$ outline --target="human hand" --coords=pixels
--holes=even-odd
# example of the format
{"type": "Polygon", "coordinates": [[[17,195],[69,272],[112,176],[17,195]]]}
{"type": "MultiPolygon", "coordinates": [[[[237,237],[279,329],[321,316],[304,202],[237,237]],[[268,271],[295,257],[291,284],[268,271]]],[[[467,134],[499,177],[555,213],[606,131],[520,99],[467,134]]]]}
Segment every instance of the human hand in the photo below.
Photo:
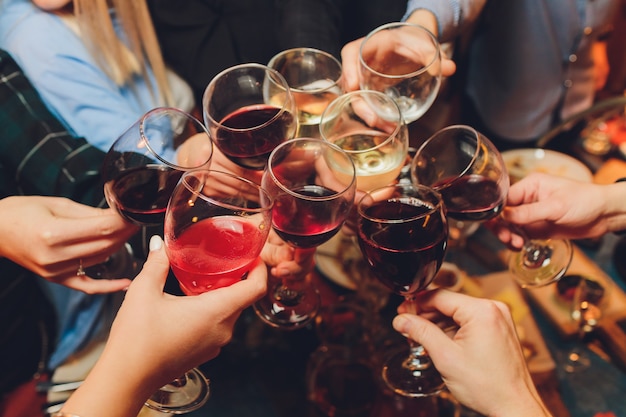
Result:
{"type": "Polygon", "coordinates": [[[191,136],[184,142],[180,146],[177,150],[176,157],[176,164],[183,167],[200,167],[202,166],[209,167],[213,154],[213,144],[209,137],[206,133],[198,133],[191,136]]]}
{"type": "MultiPolygon", "coordinates": [[[[359,72],[360,63],[359,60],[359,53],[362,42],[365,38],[363,37],[347,43],[341,50],[342,64],[342,88],[347,92],[360,89],[359,72]]],[[[394,42],[393,38],[391,41],[382,43],[377,53],[382,61],[387,54],[394,53],[406,57],[407,59],[419,62],[420,50],[418,47],[412,48],[407,48],[401,45],[398,38],[394,42]]],[[[441,51],[442,56],[441,69],[441,74],[445,77],[453,75],[456,70],[456,64],[441,51]]],[[[436,35],[436,31],[432,31],[428,26],[417,21],[411,21],[411,23],[420,24],[428,29],[436,35]]]]}
{"type": "MultiPolygon", "coordinates": [[[[620,218],[619,212],[624,212],[623,201],[626,185],[620,184],[602,185],[582,182],[543,173],[533,173],[512,185],[509,190],[507,204],[503,214],[505,220],[524,229],[530,238],[560,238],[571,239],[597,237],[609,231],[620,229],[615,225],[620,218]]],[[[523,239],[501,224],[489,226],[501,241],[514,247],[521,248],[523,239]]]]}
{"type": "Polygon", "coordinates": [[[423,345],[440,373],[447,387],[456,399],[466,406],[484,415],[495,416],[550,416],[540,398],[529,373],[508,307],[503,302],[477,298],[446,290],[436,290],[419,295],[416,303],[419,310],[419,315],[408,314],[409,304],[402,304],[398,310],[401,314],[394,318],[393,325],[395,329],[423,345]],[[436,313],[450,317],[460,328],[451,337],[427,318],[436,313]]]}
{"type": "Polygon", "coordinates": [[[114,209],[100,209],[80,204],[66,198],[37,196],[12,196],[0,200],[0,217],[9,220],[0,223],[0,233],[3,237],[3,243],[0,247],[0,255],[8,258],[48,280],[89,294],[113,292],[122,290],[130,284],[130,279],[93,279],[85,275],[76,275],[81,261],[84,268],[103,262],[123,245],[139,229],[125,221],[114,209]]]}
{"type": "Polygon", "coordinates": [[[260,256],[270,269],[270,273],[273,277],[280,278],[291,277],[297,279],[303,279],[314,268],[314,258],[315,250],[297,250],[289,245],[278,236],[273,229],[269,235],[268,240],[260,256]]]}
{"type": "Polygon", "coordinates": [[[211,161],[211,169],[227,172],[247,179],[260,185],[263,172],[262,170],[257,171],[257,170],[246,169],[236,164],[223,154],[223,153],[216,145],[213,149],[213,155],[211,161]]]}
{"type": "Polygon", "coordinates": [[[150,242],[150,252],[141,272],[132,282],[111,328],[111,332],[103,353],[83,384],[66,403],[62,411],[79,415],[96,417],[105,416],[136,415],[144,401],[160,387],[180,376],[188,370],[216,357],[223,346],[230,342],[235,324],[242,311],[266,293],[266,267],[259,258],[246,279],[227,287],[217,289],[195,296],[175,296],[162,291],[170,268],[161,238],[154,236],[150,242]]]}

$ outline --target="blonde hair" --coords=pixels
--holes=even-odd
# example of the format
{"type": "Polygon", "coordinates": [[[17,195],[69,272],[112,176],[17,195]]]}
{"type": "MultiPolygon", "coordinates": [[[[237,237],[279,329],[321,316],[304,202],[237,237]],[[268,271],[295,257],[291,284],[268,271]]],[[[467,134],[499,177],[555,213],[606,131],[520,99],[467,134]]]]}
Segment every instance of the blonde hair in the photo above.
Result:
{"type": "MultiPolygon", "coordinates": [[[[148,80],[148,66],[152,69],[156,82],[157,91],[151,92],[161,105],[174,105],[173,98],[160,48],[147,5],[145,0],[112,0],[113,5],[128,42],[128,48],[116,34],[109,10],[109,4],[111,0],[73,0],[74,6],[74,16],[83,40],[98,64],[117,85],[132,84],[132,77],[138,74],[148,80]]],[[[148,81],[149,86],[153,85],[148,81]]]]}

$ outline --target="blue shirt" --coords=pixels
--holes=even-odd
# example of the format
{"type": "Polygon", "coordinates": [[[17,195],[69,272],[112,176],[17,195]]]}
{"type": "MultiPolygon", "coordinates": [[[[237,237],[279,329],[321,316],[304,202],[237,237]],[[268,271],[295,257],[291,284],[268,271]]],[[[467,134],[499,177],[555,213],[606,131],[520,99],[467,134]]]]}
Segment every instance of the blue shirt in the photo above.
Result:
{"type": "Polygon", "coordinates": [[[488,129],[503,137],[520,141],[534,139],[545,133],[557,122],[589,107],[593,102],[595,93],[590,45],[603,32],[618,4],[617,0],[509,0],[501,1],[471,0],[409,0],[404,20],[416,9],[428,9],[436,15],[440,42],[451,41],[475,24],[467,50],[467,72],[465,90],[488,129]]]}
{"type": "MultiPolygon", "coordinates": [[[[156,101],[149,86],[142,77],[136,76],[132,85],[117,86],[99,67],[80,38],[59,16],[39,9],[29,0],[0,0],[0,48],[10,53],[40,94],[43,100],[53,113],[73,135],[86,138],[89,143],[106,152],[115,140],[147,111],[163,104],[156,101]]],[[[178,97],[176,106],[188,112],[194,106],[190,88],[179,78],[170,73],[170,79],[174,84],[172,88],[178,97]]],[[[121,33],[120,27],[116,25],[116,30],[121,33]]]]}

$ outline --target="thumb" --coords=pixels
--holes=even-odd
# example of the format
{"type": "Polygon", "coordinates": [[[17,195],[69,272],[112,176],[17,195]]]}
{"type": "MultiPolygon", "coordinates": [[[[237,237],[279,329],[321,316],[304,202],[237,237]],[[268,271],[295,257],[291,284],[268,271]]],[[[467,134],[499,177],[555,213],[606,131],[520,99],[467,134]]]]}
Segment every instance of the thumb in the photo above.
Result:
{"type": "Polygon", "coordinates": [[[150,251],[141,271],[135,279],[134,278],[133,284],[139,283],[142,286],[158,288],[162,292],[169,272],[169,268],[170,264],[163,245],[163,241],[160,236],[155,235],[151,237],[149,245],[150,251]]]}
{"type": "Polygon", "coordinates": [[[447,346],[452,343],[449,337],[435,324],[431,321],[417,315],[404,313],[395,317],[392,324],[395,330],[424,346],[437,366],[437,358],[440,357],[440,353],[445,351],[447,346]]]}

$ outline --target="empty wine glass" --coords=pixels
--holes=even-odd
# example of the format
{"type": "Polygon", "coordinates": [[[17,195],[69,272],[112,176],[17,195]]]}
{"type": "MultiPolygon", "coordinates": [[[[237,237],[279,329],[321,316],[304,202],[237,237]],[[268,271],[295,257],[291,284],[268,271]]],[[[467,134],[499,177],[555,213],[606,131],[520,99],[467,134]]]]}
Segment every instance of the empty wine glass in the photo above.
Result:
{"type": "MultiPolygon", "coordinates": [[[[448,229],[443,201],[440,194],[429,187],[409,183],[392,185],[370,191],[358,202],[358,241],[364,256],[376,277],[393,292],[404,297],[408,303],[414,303],[416,294],[425,290],[433,280],[441,265],[446,252],[448,229]]],[[[444,388],[444,382],[422,346],[409,338],[410,350],[409,355],[404,351],[394,354],[387,359],[383,367],[382,375],[385,382],[395,393],[410,397],[421,397],[437,394],[444,388]]]]}
{"type": "Polygon", "coordinates": [[[299,126],[295,137],[320,137],[319,126],[322,113],[331,101],[342,94],[341,80],[342,70],[341,62],[327,52],[312,48],[302,47],[282,51],[275,55],[268,63],[268,67],[275,69],[283,75],[292,92],[296,104],[299,126]]]}
{"type": "MultiPolygon", "coordinates": [[[[448,217],[458,220],[481,222],[493,219],[504,222],[500,214],[505,205],[509,187],[509,177],[501,154],[487,138],[468,125],[453,125],[440,130],[424,142],[418,150],[411,164],[411,175],[413,182],[433,187],[441,193],[446,206],[448,217]]],[[[513,252],[509,262],[509,267],[516,281],[523,287],[535,287],[550,284],[563,276],[569,266],[573,253],[571,243],[567,240],[552,239],[536,240],[525,237],[522,229],[507,223],[507,227],[524,237],[524,245],[521,251],[513,252]]]]}
{"type": "Polygon", "coordinates": [[[359,55],[360,67],[360,88],[366,90],[374,90],[384,92],[393,98],[398,104],[407,123],[417,120],[430,108],[438,93],[441,83],[441,55],[440,46],[435,36],[424,27],[406,22],[396,22],[383,25],[375,29],[367,35],[361,44],[359,55]]]}
{"type": "Polygon", "coordinates": [[[155,108],[145,114],[115,141],[105,156],[102,168],[105,198],[110,206],[116,208],[123,217],[130,222],[140,226],[162,224],[169,199],[173,190],[184,171],[209,166],[213,151],[212,142],[208,132],[202,123],[189,114],[174,108],[155,108]]]}
{"type": "Polygon", "coordinates": [[[211,133],[216,146],[226,157],[243,168],[263,171],[269,155],[276,146],[288,139],[293,138],[298,126],[295,101],[286,80],[279,72],[261,64],[249,63],[234,66],[226,69],[215,76],[208,85],[203,96],[203,111],[205,124],[211,133]]]}
{"type": "MultiPolygon", "coordinates": [[[[319,139],[311,138],[296,138],[279,145],[271,154],[262,178],[262,185],[275,201],[272,216],[272,225],[275,232],[298,252],[312,255],[316,248],[336,234],[343,225],[354,203],[355,189],[355,169],[351,158],[341,148],[319,139]]],[[[308,280],[301,277],[287,277],[277,282],[269,282],[267,295],[254,305],[255,311],[262,320],[275,327],[288,330],[300,328],[310,322],[315,316],[320,306],[320,297],[316,289],[308,280]]]]}
{"type": "MultiPolygon", "coordinates": [[[[272,200],[258,184],[232,174],[213,170],[200,169],[186,172],[182,177],[173,192],[165,213],[164,232],[165,248],[173,271],[184,293],[191,296],[230,285],[244,278],[252,264],[258,257],[267,239],[271,226],[272,200]]],[[[206,402],[210,393],[208,380],[198,368],[193,369],[155,392],[146,403],[149,408],[168,413],[181,414],[196,410],[206,402]]]]}
{"type": "Polygon", "coordinates": [[[567,353],[565,362],[563,366],[565,371],[571,373],[580,371],[589,367],[591,362],[589,357],[583,346],[583,342],[588,334],[594,331],[601,319],[609,297],[606,293],[605,287],[597,281],[578,275],[568,275],[563,279],[571,279],[573,285],[575,285],[571,302],[571,318],[575,321],[577,338],[576,345],[567,353]]]}

